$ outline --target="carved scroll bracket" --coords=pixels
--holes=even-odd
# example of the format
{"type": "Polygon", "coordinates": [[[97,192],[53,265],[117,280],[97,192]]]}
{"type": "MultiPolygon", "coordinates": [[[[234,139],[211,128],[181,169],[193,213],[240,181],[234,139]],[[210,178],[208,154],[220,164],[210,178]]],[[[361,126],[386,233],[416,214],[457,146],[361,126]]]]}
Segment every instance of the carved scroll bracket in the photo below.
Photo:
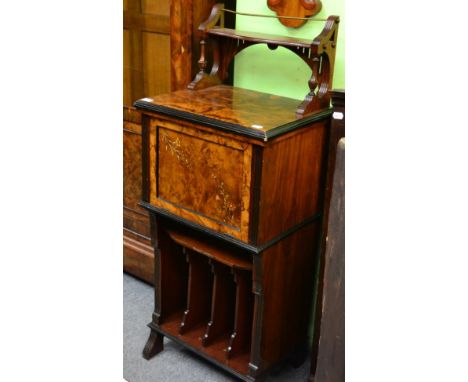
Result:
{"type": "Polygon", "coordinates": [[[298,118],[315,111],[329,107],[337,42],[339,18],[338,16],[329,16],[321,33],[312,41],[308,40],[250,32],[241,32],[231,29],[224,28],[224,11],[234,12],[224,9],[224,4],[217,4],[213,7],[210,17],[198,27],[202,34],[201,45],[201,54],[199,62],[199,72],[188,88],[193,90],[197,90],[221,84],[227,79],[229,65],[237,53],[252,45],[259,44],[266,44],[272,50],[280,46],[284,47],[300,57],[312,69],[312,74],[308,83],[310,91],[297,109],[296,114],[298,118]],[[212,52],[212,62],[211,71],[208,73],[208,62],[206,51],[206,44],[209,44],[212,52]]]}

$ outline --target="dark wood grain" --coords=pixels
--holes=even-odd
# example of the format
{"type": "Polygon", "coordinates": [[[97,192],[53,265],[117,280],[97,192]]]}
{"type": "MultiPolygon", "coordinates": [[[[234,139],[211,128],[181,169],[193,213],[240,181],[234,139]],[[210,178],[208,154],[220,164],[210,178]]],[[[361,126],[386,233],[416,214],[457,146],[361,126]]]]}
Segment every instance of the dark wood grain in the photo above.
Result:
{"type": "Polygon", "coordinates": [[[325,174],[326,152],[324,145],[327,133],[327,121],[323,121],[314,124],[306,128],[277,139],[264,149],[258,230],[258,244],[264,243],[283,232],[316,214],[321,212],[321,191],[323,187],[323,178],[325,174]]]}
{"type": "Polygon", "coordinates": [[[306,350],[308,326],[312,305],[312,289],[310,282],[313,278],[320,224],[315,223],[309,225],[262,253],[258,266],[262,268],[258,273],[263,276],[258,280],[263,294],[263,322],[259,336],[261,357],[262,361],[260,367],[264,370],[281,360],[293,356],[297,353],[306,350]]]}
{"type": "Polygon", "coordinates": [[[236,294],[235,313],[233,333],[231,335],[227,352],[227,357],[230,359],[237,355],[250,352],[251,337],[252,329],[253,306],[252,281],[252,273],[242,270],[233,268],[232,271],[236,285],[236,294]]]}
{"type": "Polygon", "coordinates": [[[325,186],[324,195],[323,221],[321,243],[320,247],[321,249],[320,256],[318,260],[318,274],[316,280],[316,304],[314,322],[311,367],[313,375],[317,366],[317,358],[320,335],[322,304],[324,295],[323,290],[324,271],[325,269],[325,253],[327,246],[328,223],[329,219],[330,206],[333,184],[337,147],[339,140],[345,136],[345,94],[344,90],[337,90],[332,93],[333,115],[331,119],[330,136],[328,146],[327,176],[325,186]]]}
{"type": "Polygon", "coordinates": [[[215,27],[208,30],[208,34],[212,35],[228,37],[237,40],[243,40],[255,42],[264,43],[272,45],[290,46],[292,47],[309,48],[313,39],[305,39],[286,36],[267,34],[265,33],[235,30],[228,28],[215,27]]]}
{"type": "MultiPolygon", "coordinates": [[[[171,288],[156,289],[156,306],[150,326],[153,332],[162,333],[177,341],[181,341],[202,356],[206,357],[234,373],[247,374],[249,357],[248,336],[243,331],[249,324],[248,315],[249,306],[245,312],[239,307],[239,315],[236,315],[238,304],[248,300],[248,281],[251,277],[251,264],[245,268],[245,259],[239,268],[237,261],[232,261],[232,256],[242,256],[241,252],[233,248],[227,248],[220,258],[220,249],[212,245],[207,245],[199,235],[187,232],[183,234],[173,230],[174,224],[164,221],[158,221],[152,216],[153,225],[157,248],[156,278],[168,282],[168,272],[173,272],[173,276],[178,276],[178,280],[171,279],[171,288]],[[235,344],[235,350],[228,355],[228,349],[231,343],[232,334],[239,332],[239,337],[235,344]],[[188,274],[180,260],[185,256],[188,260],[188,274]],[[242,281],[236,279],[232,272],[241,272],[242,281]],[[187,288],[186,296],[180,291],[180,286],[185,284],[187,288]],[[242,294],[237,300],[239,285],[242,294]],[[247,322],[239,322],[243,318],[247,318],[247,322]],[[174,300],[169,304],[168,299],[174,300]]],[[[150,349],[156,337],[152,336],[150,340],[150,349]]]]}
{"type": "Polygon", "coordinates": [[[168,317],[176,313],[182,318],[182,312],[186,309],[188,276],[188,265],[181,246],[171,240],[168,234],[161,226],[157,225],[156,229],[157,233],[157,256],[155,260],[155,274],[156,309],[159,319],[163,322],[168,317]]]}
{"type": "Polygon", "coordinates": [[[247,353],[236,356],[230,359],[226,359],[226,349],[227,343],[226,338],[220,337],[209,346],[204,347],[200,339],[205,333],[206,325],[197,326],[182,335],[178,333],[180,322],[180,316],[176,314],[168,318],[164,323],[159,326],[149,325],[155,333],[162,334],[167,337],[216,365],[234,375],[240,379],[246,381],[251,382],[251,379],[246,377],[247,373],[249,358],[249,354],[247,353]]]}
{"type": "Polygon", "coordinates": [[[195,238],[194,235],[188,235],[178,232],[172,231],[168,231],[170,237],[177,243],[184,247],[203,255],[208,259],[212,259],[235,270],[246,271],[252,271],[252,266],[251,257],[246,254],[239,254],[227,248],[217,245],[211,241],[204,241],[199,238],[195,238]]]}
{"type": "Polygon", "coordinates": [[[206,257],[194,251],[187,249],[186,254],[189,265],[188,288],[187,307],[184,313],[180,327],[179,333],[183,334],[198,325],[202,324],[206,325],[210,317],[212,291],[213,279],[210,265],[206,257]]]}
{"type": "Polygon", "coordinates": [[[144,359],[148,360],[150,359],[159,353],[164,349],[163,337],[160,333],[153,331],[151,331],[150,336],[146,343],[142,354],[144,359]]]}
{"type": "Polygon", "coordinates": [[[328,226],[328,238],[325,259],[325,267],[322,310],[317,367],[314,375],[310,377],[310,382],[345,382],[345,243],[345,142],[343,137],[339,142],[337,151],[336,162],[328,226]]]}
{"type": "MultiPolygon", "coordinates": [[[[310,91],[296,110],[297,117],[301,117],[316,111],[329,107],[330,96],[329,92],[332,85],[339,20],[339,16],[329,16],[321,33],[308,44],[305,40],[236,30],[224,28],[224,4],[219,3],[214,5],[209,17],[197,28],[201,31],[200,50],[200,58],[198,62],[199,70],[193,81],[188,86],[189,90],[199,90],[219,85],[225,82],[229,74],[228,69],[236,55],[243,50],[255,44],[267,44],[270,49],[275,49],[280,45],[298,56],[310,67],[312,74],[308,83],[310,91]]],[[[303,3],[309,11],[316,6],[310,0],[303,3]]],[[[280,0],[275,0],[276,5],[280,0]]]]}
{"type": "Polygon", "coordinates": [[[204,347],[208,346],[221,336],[227,345],[229,337],[233,330],[233,326],[235,306],[235,286],[232,278],[230,274],[230,269],[224,265],[215,261],[210,260],[214,276],[213,285],[212,305],[211,316],[205,334],[202,339],[202,343],[204,347]]]}

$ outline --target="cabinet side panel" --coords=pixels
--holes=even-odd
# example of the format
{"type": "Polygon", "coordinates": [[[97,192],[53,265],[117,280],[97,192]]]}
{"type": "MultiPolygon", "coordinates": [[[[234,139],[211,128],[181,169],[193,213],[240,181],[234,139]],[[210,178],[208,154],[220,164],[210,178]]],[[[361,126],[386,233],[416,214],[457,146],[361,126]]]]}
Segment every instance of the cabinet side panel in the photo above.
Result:
{"type": "Polygon", "coordinates": [[[307,349],[307,335],[312,301],[314,266],[319,235],[319,222],[314,222],[289,236],[264,252],[261,260],[263,276],[262,284],[263,296],[263,319],[260,351],[263,364],[261,369],[265,369],[273,364],[307,349]]]}
{"type": "Polygon", "coordinates": [[[263,160],[261,194],[260,199],[259,232],[258,239],[261,244],[269,240],[318,213],[321,212],[321,192],[324,172],[325,134],[327,120],[313,124],[289,135],[279,138],[264,149],[263,160]]]}

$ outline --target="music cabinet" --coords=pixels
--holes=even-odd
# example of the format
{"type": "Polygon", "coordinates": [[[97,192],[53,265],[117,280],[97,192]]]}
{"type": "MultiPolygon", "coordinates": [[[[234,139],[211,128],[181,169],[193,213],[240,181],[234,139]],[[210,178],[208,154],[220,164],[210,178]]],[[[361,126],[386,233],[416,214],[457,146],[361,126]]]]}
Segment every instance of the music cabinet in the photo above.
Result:
{"type": "Polygon", "coordinates": [[[312,284],[320,235],[330,118],[329,93],[336,35],[336,17],[328,23],[321,37],[305,45],[304,41],[238,32],[222,28],[222,5],[218,4],[207,21],[199,27],[202,32],[200,72],[187,89],[137,101],[135,105],[142,113],[143,206],[150,214],[152,243],[155,253],[155,308],[150,326],[151,332],[143,353],[147,360],[163,350],[163,336],[168,337],[245,381],[257,381],[264,377],[272,367],[288,359],[299,364],[307,354],[307,333],[313,298],[312,284]],[[311,92],[299,107],[296,100],[223,85],[229,63],[235,53],[254,43],[268,43],[270,47],[283,46],[302,56],[312,66],[311,92]],[[210,41],[214,63],[210,74],[206,70],[205,45],[210,41]],[[321,72],[317,72],[317,57],[321,72]]]}

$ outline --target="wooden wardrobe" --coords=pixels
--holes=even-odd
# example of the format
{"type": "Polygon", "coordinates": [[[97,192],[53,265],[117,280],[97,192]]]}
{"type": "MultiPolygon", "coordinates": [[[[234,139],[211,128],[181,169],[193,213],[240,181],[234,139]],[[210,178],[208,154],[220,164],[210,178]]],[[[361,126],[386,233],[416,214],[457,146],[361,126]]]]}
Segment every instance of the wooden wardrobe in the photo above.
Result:
{"type": "MultiPolygon", "coordinates": [[[[197,62],[199,55],[199,36],[196,28],[208,15],[216,0],[124,0],[123,5],[123,215],[123,263],[125,271],[148,282],[153,283],[153,268],[154,258],[153,249],[150,243],[149,220],[148,213],[138,205],[141,199],[141,116],[132,105],[134,101],[148,95],[156,95],[185,88],[192,79],[197,70],[197,62]],[[186,69],[192,67],[192,71],[186,69]]],[[[225,1],[226,6],[234,10],[236,1],[225,1]]],[[[233,18],[227,23],[234,24],[233,18]]]]}

